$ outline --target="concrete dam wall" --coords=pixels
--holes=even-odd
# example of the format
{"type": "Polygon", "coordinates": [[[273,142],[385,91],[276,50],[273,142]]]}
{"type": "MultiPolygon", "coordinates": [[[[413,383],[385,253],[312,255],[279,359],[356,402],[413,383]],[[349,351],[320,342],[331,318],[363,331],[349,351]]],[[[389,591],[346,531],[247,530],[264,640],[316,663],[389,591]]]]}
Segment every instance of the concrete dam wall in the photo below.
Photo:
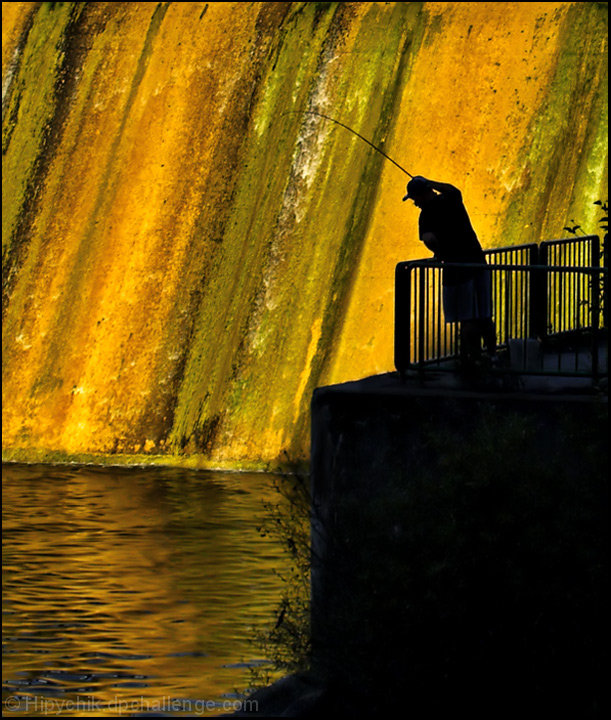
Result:
{"type": "Polygon", "coordinates": [[[607,3],[272,3],[3,3],[3,450],[5,459],[165,462],[221,467],[273,467],[308,455],[310,399],[314,388],[392,370],[393,274],[396,262],[428,255],[417,239],[417,210],[401,201],[407,176],[355,136],[309,110],[331,115],[369,139],[411,172],[458,185],[484,248],[561,237],[572,219],[591,232],[596,226],[596,201],[607,194],[607,3]]]}

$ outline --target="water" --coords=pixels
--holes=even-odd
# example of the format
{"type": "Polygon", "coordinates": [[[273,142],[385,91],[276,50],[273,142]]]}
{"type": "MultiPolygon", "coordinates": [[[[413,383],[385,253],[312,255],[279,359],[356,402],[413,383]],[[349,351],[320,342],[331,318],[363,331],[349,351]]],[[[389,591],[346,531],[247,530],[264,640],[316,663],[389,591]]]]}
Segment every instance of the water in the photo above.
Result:
{"type": "Polygon", "coordinates": [[[219,715],[237,708],[252,679],[252,668],[265,669],[270,664],[253,638],[274,623],[289,562],[279,540],[259,533],[267,502],[282,502],[272,476],[154,469],[3,465],[3,711],[12,715],[110,716],[167,715],[219,715]]]}

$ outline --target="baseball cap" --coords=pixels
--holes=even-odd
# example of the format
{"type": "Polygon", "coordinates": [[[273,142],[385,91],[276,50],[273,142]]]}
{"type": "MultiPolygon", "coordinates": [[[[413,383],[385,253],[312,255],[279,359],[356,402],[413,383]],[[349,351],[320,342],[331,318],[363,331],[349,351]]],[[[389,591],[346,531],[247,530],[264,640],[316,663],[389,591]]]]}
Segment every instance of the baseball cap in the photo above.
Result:
{"type": "Polygon", "coordinates": [[[425,177],[417,176],[411,179],[407,185],[407,194],[403,197],[403,201],[410,199],[412,199],[416,196],[421,195],[429,188],[429,184],[425,177]]]}

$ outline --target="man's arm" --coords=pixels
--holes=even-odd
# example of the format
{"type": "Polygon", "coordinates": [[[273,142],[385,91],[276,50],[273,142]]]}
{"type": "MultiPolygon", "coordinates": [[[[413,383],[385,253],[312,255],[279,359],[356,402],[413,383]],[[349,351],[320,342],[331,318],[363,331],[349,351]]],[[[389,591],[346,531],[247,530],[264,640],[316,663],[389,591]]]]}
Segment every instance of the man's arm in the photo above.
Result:
{"type": "Polygon", "coordinates": [[[449,196],[453,196],[458,199],[462,200],[462,196],[460,190],[454,186],[448,183],[444,183],[427,179],[427,182],[432,189],[442,195],[449,196]]]}
{"type": "Polygon", "coordinates": [[[421,236],[421,240],[426,247],[432,252],[436,255],[438,247],[438,241],[436,235],[432,232],[424,232],[421,236]]]}

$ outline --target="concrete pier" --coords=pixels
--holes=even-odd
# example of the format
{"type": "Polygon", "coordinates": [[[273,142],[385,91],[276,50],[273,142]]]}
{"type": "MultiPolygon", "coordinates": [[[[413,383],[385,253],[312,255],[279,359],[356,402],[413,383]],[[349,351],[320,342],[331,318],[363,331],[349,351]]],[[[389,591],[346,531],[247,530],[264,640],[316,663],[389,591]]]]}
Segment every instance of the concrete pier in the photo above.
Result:
{"type": "Polygon", "coordinates": [[[571,709],[583,717],[595,717],[601,708],[606,649],[602,638],[607,570],[607,397],[590,388],[531,383],[527,392],[491,387],[474,390],[433,382],[425,386],[390,374],[316,390],[312,402],[312,617],[313,671],[333,684],[356,712],[420,711],[454,711],[460,708],[492,717],[523,710],[546,712],[571,709]]]}

